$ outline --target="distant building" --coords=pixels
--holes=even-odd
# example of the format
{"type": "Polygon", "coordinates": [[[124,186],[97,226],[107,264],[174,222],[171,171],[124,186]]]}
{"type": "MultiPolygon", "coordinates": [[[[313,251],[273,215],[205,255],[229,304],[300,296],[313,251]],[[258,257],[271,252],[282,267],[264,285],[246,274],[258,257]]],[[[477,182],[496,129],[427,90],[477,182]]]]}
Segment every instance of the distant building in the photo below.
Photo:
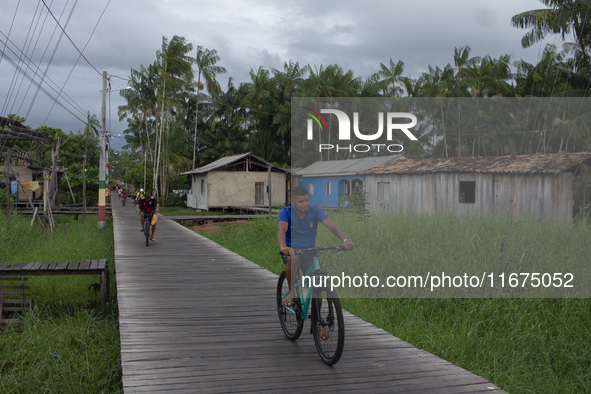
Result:
{"type": "Polygon", "coordinates": [[[516,215],[529,213],[541,218],[545,216],[557,219],[572,220],[573,204],[573,176],[580,177],[585,182],[591,178],[591,153],[577,153],[575,154],[537,154],[522,156],[484,157],[461,157],[415,160],[408,159],[391,162],[364,172],[369,208],[373,212],[383,211],[393,213],[402,211],[433,214],[440,212],[454,212],[462,214],[479,214],[483,215],[502,214],[516,215]]]}
{"type": "Polygon", "coordinates": [[[179,174],[190,176],[191,184],[191,193],[187,195],[187,207],[204,210],[212,208],[221,208],[233,206],[256,207],[265,207],[269,205],[268,188],[270,179],[272,206],[284,206],[286,198],[286,177],[289,171],[274,165],[248,152],[224,157],[207,165],[179,174]]]}
{"type": "MultiPolygon", "coordinates": [[[[0,116],[0,171],[0,189],[7,189],[15,198],[15,207],[30,209],[29,200],[36,206],[43,206],[44,180],[44,168],[39,167],[39,163],[48,143],[49,139],[40,132],[29,129],[16,120],[0,116]],[[12,146],[14,142],[27,141],[24,145],[11,149],[5,145],[12,146]],[[25,145],[29,151],[23,151],[25,145]],[[22,186],[18,185],[17,178],[22,186]],[[7,162],[10,156],[10,163],[7,162]]],[[[63,171],[58,169],[56,179],[59,185],[59,179],[63,171]]],[[[49,187],[49,182],[45,187],[49,187]]]]}
{"type": "Polygon", "coordinates": [[[326,161],[318,162],[298,171],[293,177],[295,180],[294,184],[306,187],[311,195],[310,199],[311,203],[321,206],[337,207],[339,204],[339,198],[350,195],[354,192],[356,187],[363,189],[365,182],[365,177],[360,173],[404,157],[400,155],[395,156],[383,156],[360,159],[326,161]]]}

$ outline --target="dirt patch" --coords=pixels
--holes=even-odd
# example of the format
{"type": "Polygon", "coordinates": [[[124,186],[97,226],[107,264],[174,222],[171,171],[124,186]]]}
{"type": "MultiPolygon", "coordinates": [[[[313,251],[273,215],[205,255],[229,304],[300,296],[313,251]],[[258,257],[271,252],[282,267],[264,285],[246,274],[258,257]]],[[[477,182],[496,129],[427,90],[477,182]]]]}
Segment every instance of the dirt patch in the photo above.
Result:
{"type": "Polygon", "coordinates": [[[236,224],[240,224],[253,223],[247,220],[237,220],[230,222],[210,223],[206,223],[202,225],[198,225],[189,227],[190,229],[199,233],[205,233],[209,234],[214,233],[219,231],[223,228],[236,224]]]}

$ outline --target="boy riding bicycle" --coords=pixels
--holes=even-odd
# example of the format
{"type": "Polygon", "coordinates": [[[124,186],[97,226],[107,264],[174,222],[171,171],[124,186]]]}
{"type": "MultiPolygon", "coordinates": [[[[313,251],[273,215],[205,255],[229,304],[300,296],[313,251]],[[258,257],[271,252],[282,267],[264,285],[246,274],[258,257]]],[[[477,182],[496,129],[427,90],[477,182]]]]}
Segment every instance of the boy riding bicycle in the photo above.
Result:
{"type": "Polygon", "coordinates": [[[285,299],[286,306],[291,305],[292,301],[293,286],[291,273],[294,268],[296,273],[299,266],[305,274],[313,262],[313,252],[307,252],[298,256],[294,255],[292,248],[298,249],[315,248],[318,221],[342,240],[346,249],[353,249],[354,245],[342,230],[324,213],[320,207],[310,203],[310,196],[307,189],[302,186],[297,186],[291,190],[291,205],[281,210],[279,215],[277,233],[277,239],[284,264],[289,287],[289,292],[285,299]]]}

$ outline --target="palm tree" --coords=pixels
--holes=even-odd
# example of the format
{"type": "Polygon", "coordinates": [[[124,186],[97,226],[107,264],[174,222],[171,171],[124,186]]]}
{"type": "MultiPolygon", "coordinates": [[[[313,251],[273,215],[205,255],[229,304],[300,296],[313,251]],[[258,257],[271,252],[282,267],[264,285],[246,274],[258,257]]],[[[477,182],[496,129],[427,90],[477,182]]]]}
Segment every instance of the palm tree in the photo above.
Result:
{"type": "Polygon", "coordinates": [[[572,32],[583,57],[585,57],[588,65],[588,58],[587,51],[591,45],[588,39],[591,35],[591,13],[589,13],[589,6],[588,1],[560,0],[540,0],[547,8],[527,11],[513,16],[511,20],[512,25],[519,28],[532,28],[529,32],[524,35],[521,42],[523,47],[526,48],[542,40],[549,34],[560,34],[564,41],[572,32]]]}
{"type": "Polygon", "coordinates": [[[83,134],[85,138],[85,155],[87,154],[87,150],[88,142],[87,144],[88,137],[92,137],[93,135],[97,137],[99,136],[99,132],[100,124],[95,114],[91,115],[89,111],[87,113],[87,121],[85,125],[83,134]]]}
{"type": "Polygon", "coordinates": [[[400,84],[402,78],[401,76],[404,71],[404,64],[400,59],[395,65],[391,58],[390,61],[389,67],[380,62],[380,71],[378,71],[378,75],[383,79],[379,81],[381,85],[382,83],[382,88],[387,96],[399,97],[404,92],[400,84]]]}
{"type": "Polygon", "coordinates": [[[187,83],[193,79],[192,65],[193,59],[187,55],[193,50],[193,45],[187,42],[185,38],[176,35],[169,41],[163,36],[161,50],[157,51],[157,65],[162,77],[162,101],[160,104],[160,128],[157,139],[156,159],[154,167],[154,179],[153,188],[155,196],[159,196],[158,189],[158,178],[162,148],[163,130],[165,121],[170,126],[171,119],[167,114],[166,109],[169,109],[168,114],[171,115],[172,102],[166,103],[166,84],[169,80],[170,97],[173,98],[175,92],[186,88],[187,83]]]}
{"type": "Polygon", "coordinates": [[[202,87],[201,77],[203,76],[204,80],[207,85],[208,92],[212,95],[217,95],[221,90],[216,78],[218,74],[226,73],[227,71],[224,67],[216,66],[216,64],[220,59],[215,49],[211,50],[205,49],[201,46],[197,46],[197,51],[195,61],[198,71],[198,78],[196,82],[197,86],[197,91],[195,111],[194,132],[194,138],[193,155],[192,168],[195,168],[196,149],[198,108],[199,104],[199,94],[202,87]]]}

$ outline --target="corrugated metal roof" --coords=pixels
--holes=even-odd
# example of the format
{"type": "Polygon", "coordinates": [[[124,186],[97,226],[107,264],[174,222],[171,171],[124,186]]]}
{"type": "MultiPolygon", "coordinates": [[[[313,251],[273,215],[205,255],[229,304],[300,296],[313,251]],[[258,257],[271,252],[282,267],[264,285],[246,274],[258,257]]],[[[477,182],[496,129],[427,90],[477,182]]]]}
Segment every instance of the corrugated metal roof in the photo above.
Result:
{"type": "Polygon", "coordinates": [[[270,165],[274,168],[287,173],[290,171],[276,166],[256,156],[249,152],[247,153],[232,155],[221,158],[211,163],[201,167],[180,174],[180,175],[199,174],[205,173],[221,168],[225,167],[246,157],[249,156],[258,161],[266,165],[270,165]]]}
{"type": "Polygon", "coordinates": [[[460,157],[414,160],[410,159],[391,162],[364,172],[363,175],[378,174],[413,174],[436,173],[472,173],[476,172],[499,173],[515,173],[528,174],[532,173],[555,174],[575,169],[580,163],[591,164],[591,153],[575,153],[571,154],[537,154],[517,156],[487,157],[460,157]]]}
{"type": "Polygon", "coordinates": [[[310,177],[319,176],[340,175],[349,174],[357,174],[385,164],[405,156],[400,155],[390,156],[383,156],[360,159],[340,160],[317,162],[305,168],[297,173],[298,176],[306,176],[310,177]]]}

